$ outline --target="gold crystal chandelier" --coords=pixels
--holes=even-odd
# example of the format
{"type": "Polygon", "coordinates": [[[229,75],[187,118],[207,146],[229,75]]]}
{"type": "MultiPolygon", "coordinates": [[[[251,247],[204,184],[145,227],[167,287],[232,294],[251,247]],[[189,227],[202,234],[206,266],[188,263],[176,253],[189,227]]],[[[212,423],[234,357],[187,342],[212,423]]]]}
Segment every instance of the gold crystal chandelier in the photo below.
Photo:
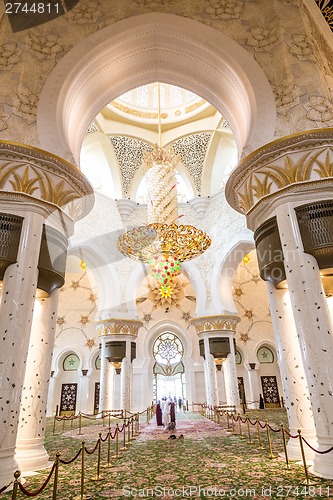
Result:
{"type": "Polygon", "coordinates": [[[180,274],[180,263],[188,261],[198,256],[207,250],[211,243],[209,236],[204,232],[190,225],[179,225],[175,169],[180,160],[171,147],[162,148],[161,143],[160,87],[158,83],[158,115],[159,121],[158,125],[159,145],[156,144],[151,152],[144,152],[144,163],[148,170],[147,177],[150,200],[148,200],[148,225],[136,227],[121,235],[118,239],[117,247],[122,254],[135,260],[148,263],[150,268],[150,273],[164,287],[168,286],[174,277],[180,274]]]}

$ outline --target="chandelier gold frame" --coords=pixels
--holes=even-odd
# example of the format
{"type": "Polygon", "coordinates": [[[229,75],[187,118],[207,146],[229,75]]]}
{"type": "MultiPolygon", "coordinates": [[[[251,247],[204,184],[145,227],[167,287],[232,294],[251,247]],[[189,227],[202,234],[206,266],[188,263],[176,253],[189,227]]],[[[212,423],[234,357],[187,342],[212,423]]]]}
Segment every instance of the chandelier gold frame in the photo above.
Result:
{"type": "Polygon", "coordinates": [[[153,223],[146,226],[142,226],[134,228],[119,236],[117,246],[119,251],[123,254],[135,260],[148,263],[156,255],[172,256],[181,263],[192,259],[198,256],[207,250],[211,243],[211,240],[207,234],[193,226],[189,225],[165,224],[153,223]]]}

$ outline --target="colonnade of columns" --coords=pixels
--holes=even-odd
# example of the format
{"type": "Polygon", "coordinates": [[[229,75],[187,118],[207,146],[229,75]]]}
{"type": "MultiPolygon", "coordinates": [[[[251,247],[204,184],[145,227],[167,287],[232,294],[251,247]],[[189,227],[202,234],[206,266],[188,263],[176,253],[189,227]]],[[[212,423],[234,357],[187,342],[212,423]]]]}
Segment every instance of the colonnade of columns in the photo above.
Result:
{"type": "Polygon", "coordinates": [[[67,239],[73,232],[74,221],[86,215],[91,210],[93,199],[93,190],[85,178],[76,168],[65,161],[47,152],[22,145],[0,141],[0,169],[2,173],[0,203],[1,246],[0,250],[2,290],[0,313],[1,344],[0,359],[0,488],[11,481],[15,470],[19,467],[23,470],[44,467],[48,464],[48,458],[44,445],[46,406],[54,338],[55,322],[58,297],[57,289],[63,284],[67,251],[67,239]],[[42,293],[43,299],[37,298],[42,293]]]}
{"type": "Polygon", "coordinates": [[[100,380],[100,390],[99,411],[114,409],[114,386],[117,374],[120,375],[120,410],[131,410],[133,368],[132,363],[136,355],[136,341],[139,329],[143,326],[142,322],[130,319],[121,319],[109,318],[111,319],[99,322],[98,327],[100,342],[100,355],[101,359],[100,380]]]}
{"type": "MultiPolygon", "coordinates": [[[[298,427],[304,436],[322,452],[333,446],[333,333],[332,322],[321,274],[331,274],[333,267],[333,181],[332,176],[333,152],[333,129],[318,129],[297,134],[277,140],[261,148],[242,160],[227,182],[226,193],[228,201],[236,210],[246,215],[248,227],[254,231],[261,278],[266,280],[284,390],[289,421],[292,433],[298,427]]],[[[313,472],[319,476],[333,478],[333,452],[314,454],[313,472]]],[[[312,451],[306,450],[310,457],[312,451]]],[[[295,457],[295,450],[290,450],[295,457]]]]}

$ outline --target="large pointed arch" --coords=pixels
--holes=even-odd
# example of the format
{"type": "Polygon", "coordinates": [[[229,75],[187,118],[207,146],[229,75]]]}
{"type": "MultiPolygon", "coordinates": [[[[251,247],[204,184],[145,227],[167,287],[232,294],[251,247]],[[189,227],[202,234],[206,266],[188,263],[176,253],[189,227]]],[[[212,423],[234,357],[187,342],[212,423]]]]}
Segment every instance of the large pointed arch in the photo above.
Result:
{"type": "Polygon", "coordinates": [[[266,77],[254,59],[234,41],[215,29],[184,17],[169,14],[149,13],[120,21],[93,34],[77,45],[59,62],[45,83],[39,103],[37,122],[41,147],[65,157],[70,151],[78,164],[82,141],[88,127],[95,116],[109,102],[133,88],[155,81],[160,81],[186,88],[207,100],[225,116],[235,135],[239,153],[246,147],[247,152],[269,142],[274,136],[276,113],[273,93],[266,77]]]}

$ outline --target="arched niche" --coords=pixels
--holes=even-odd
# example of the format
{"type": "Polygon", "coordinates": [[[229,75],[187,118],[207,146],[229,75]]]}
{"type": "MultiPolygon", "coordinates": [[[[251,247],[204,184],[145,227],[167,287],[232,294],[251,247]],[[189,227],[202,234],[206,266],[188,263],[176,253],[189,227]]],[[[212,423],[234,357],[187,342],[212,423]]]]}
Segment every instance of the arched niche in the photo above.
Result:
{"type": "Polygon", "coordinates": [[[70,151],[78,165],[82,142],[89,125],[101,109],[111,101],[133,88],[156,81],[172,84],[188,89],[211,103],[227,120],[234,133],[240,155],[245,145],[247,153],[274,139],[276,111],[273,93],[266,77],[254,59],[234,41],[215,29],[184,17],[169,14],[149,13],[122,20],[93,34],[75,46],[57,65],[48,78],[42,90],[38,108],[37,124],[41,147],[61,156],[67,156],[70,151]]]}
{"type": "Polygon", "coordinates": [[[215,309],[225,311],[232,314],[238,314],[233,298],[233,290],[232,290],[235,273],[241,261],[254,247],[254,243],[252,235],[248,232],[240,237],[238,234],[236,240],[232,239],[223,249],[223,258],[216,257],[215,269],[212,275],[211,289],[214,300],[215,309]]]}

